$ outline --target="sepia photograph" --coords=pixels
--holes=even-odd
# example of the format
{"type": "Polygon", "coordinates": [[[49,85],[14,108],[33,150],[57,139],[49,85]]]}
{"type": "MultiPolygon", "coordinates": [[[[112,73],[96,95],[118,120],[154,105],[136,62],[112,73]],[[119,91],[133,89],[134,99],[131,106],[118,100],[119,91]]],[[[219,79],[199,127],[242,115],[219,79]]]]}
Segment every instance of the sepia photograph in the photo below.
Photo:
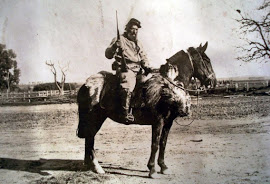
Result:
{"type": "Polygon", "coordinates": [[[15,0],[0,0],[0,184],[7,184],[144,184],[262,184],[270,182],[270,0],[146,0],[15,0]]]}

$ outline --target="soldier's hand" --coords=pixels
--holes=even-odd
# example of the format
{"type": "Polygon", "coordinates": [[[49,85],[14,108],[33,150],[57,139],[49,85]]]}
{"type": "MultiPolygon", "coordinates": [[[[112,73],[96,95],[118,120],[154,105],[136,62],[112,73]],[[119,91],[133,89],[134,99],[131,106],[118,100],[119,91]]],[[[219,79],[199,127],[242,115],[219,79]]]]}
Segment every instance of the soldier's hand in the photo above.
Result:
{"type": "Polygon", "coordinates": [[[145,67],[144,69],[146,74],[152,73],[153,72],[153,68],[149,67],[145,67]]]}
{"type": "Polygon", "coordinates": [[[123,49],[122,44],[120,40],[117,40],[114,45],[115,48],[121,48],[122,50],[122,47],[123,49]]]}

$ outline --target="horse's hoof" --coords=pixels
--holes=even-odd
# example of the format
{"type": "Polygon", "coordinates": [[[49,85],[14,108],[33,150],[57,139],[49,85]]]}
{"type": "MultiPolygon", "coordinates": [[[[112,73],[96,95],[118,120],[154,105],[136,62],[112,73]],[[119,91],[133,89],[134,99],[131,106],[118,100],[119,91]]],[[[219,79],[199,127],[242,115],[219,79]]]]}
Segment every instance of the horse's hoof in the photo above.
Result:
{"type": "Polygon", "coordinates": [[[95,173],[101,174],[105,174],[105,171],[101,168],[103,167],[95,167],[94,170],[95,173]]]}
{"type": "Polygon", "coordinates": [[[99,174],[104,174],[105,172],[96,159],[93,160],[94,170],[93,168],[94,172],[95,172],[99,174]]]}
{"type": "Polygon", "coordinates": [[[98,174],[104,174],[105,172],[96,159],[92,161],[90,160],[85,160],[84,163],[84,167],[89,170],[98,174]]]}
{"type": "Polygon", "coordinates": [[[169,169],[167,168],[163,168],[165,169],[161,169],[160,173],[166,175],[170,175],[171,173],[169,169]]]}
{"type": "Polygon", "coordinates": [[[150,172],[149,174],[149,178],[155,179],[159,178],[157,172],[150,172]]]}

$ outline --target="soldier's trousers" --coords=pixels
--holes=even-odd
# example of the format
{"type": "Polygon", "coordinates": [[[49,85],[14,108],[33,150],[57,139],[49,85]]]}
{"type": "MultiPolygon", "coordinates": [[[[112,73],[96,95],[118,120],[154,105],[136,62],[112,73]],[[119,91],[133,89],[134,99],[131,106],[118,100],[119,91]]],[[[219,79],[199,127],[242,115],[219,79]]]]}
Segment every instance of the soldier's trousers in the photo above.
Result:
{"type": "Polygon", "coordinates": [[[137,74],[131,70],[127,70],[127,72],[119,72],[119,80],[121,88],[124,89],[128,90],[129,92],[133,92],[134,89],[136,84],[136,76],[137,74]]]}

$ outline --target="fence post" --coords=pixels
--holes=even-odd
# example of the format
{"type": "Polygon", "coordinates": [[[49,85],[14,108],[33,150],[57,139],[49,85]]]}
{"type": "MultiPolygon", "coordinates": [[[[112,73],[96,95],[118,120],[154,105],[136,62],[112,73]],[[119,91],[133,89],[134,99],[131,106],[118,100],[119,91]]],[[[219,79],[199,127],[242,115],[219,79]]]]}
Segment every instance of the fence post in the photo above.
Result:
{"type": "Polygon", "coordinates": [[[238,91],[238,86],[239,88],[237,81],[235,84],[235,91],[238,91]]]}
{"type": "Polygon", "coordinates": [[[28,91],[28,92],[28,100],[29,104],[31,101],[30,96],[31,98],[30,91],[28,91]]]}

